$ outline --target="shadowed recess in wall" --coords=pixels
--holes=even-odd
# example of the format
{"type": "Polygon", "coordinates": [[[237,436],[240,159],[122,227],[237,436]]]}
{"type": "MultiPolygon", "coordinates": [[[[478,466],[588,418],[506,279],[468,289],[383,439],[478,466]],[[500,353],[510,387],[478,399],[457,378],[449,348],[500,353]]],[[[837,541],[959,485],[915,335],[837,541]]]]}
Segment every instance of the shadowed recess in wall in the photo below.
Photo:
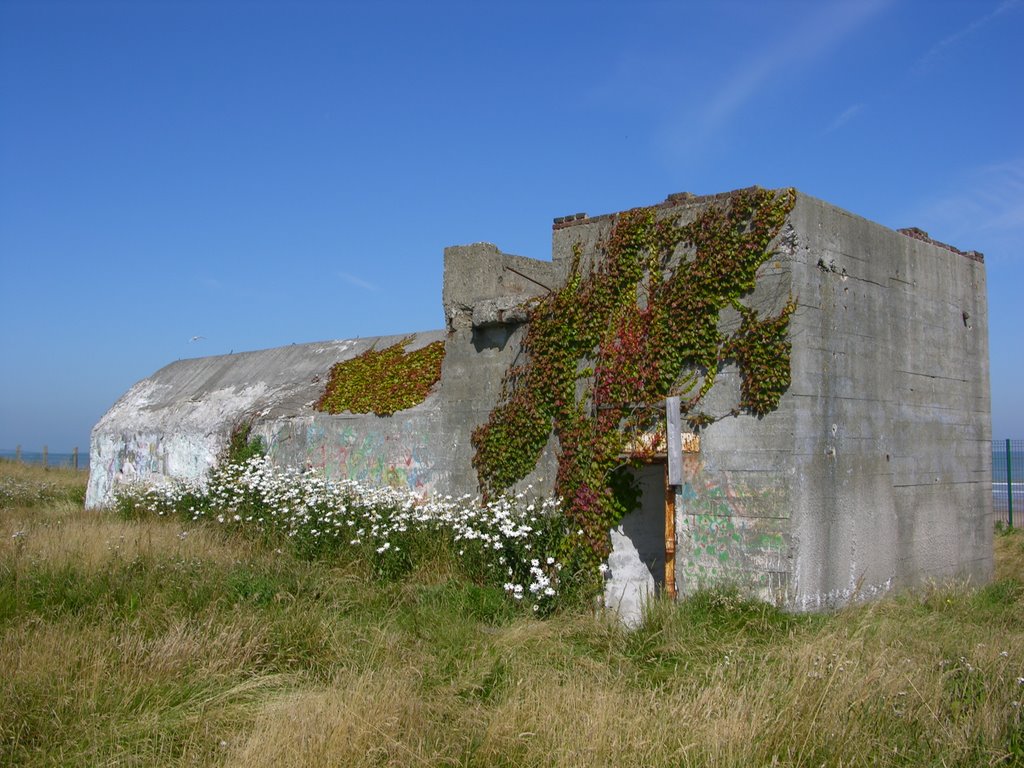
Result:
{"type": "Polygon", "coordinates": [[[370,349],[360,355],[333,365],[324,393],[314,406],[317,410],[333,414],[348,411],[352,413],[373,413],[379,416],[388,416],[421,403],[440,378],[445,351],[444,342],[438,341],[416,350],[405,352],[406,345],[413,339],[409,336],[382,350],[370,349]]]}

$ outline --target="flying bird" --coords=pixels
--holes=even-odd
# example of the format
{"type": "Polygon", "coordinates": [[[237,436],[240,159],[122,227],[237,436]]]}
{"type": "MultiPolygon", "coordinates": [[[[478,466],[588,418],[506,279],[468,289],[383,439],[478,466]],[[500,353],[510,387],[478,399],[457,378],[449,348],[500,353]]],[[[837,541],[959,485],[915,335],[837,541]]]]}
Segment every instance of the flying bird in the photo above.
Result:
{"type": "Polygon", "coordinates": [[[202,340],[206,338],[205,336],[198,335],[194,336],[193,336],[189,339],[189,343],[196,342],[200,340],[202,340]]]}

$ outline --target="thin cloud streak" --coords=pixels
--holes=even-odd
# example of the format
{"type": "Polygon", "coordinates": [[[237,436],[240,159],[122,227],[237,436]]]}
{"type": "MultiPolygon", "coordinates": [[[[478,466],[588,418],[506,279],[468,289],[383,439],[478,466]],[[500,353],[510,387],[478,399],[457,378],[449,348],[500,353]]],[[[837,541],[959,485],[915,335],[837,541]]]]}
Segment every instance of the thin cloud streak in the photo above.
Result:
{"type": "MultiPolygon", "coordinates": [[[[976,32],[994,19],[1011,9],[1021,4],[1021,0],[1003,0],[994,10],[972,22],[957,32],[941,40],[935,44],[919,59],[910,68],[904,76],[904,81],[923,75],[931,64],[938,58],[941,53],[964,38],[976,32]]],[[[839,129],[864,108],[865,104],[861,103],[853,106],[841,113],[825,132],[827,134],[839,129]]]]}
{"type": "Polygon", "coordinates": [[[337,274],[344,281],[356,287],[364,290],[373,291],[377,291],[377,286],[365,280],[346,272],[339,271],[337,274]]]}
{"type": "Polygon", "coordinates": [[[947,48],[955,44],[964,38],[976,32],[994,19],[1020,4],[1020,0],[1004,0],[991,12],[973,21],[962,29],[935,44],[919,59],[915,66],[915,70],[919,72],[924,70],[947,48]]]}
{"type": "Polygon", "coordinates": [[[777,74],[796,69],[831,52],[847,37],[887,7],[893,0],[869,0],[865,2],[826,4],[804,22],[796,24],[791,32],[755,58],[742,62],[734,75],[721,86],[718,96],[709,102],[699,114],[675,121],[678,132],[674,139],[677,151],[694,151],[728,123],[755,96],[765,83],[777,74]],[[678,127],[685,122],[689,126],[697,126],[696,130],[691,132],[678,127]]]}
{"type": "Polygon", "coordinates": [[[985,174],[994,180],[993,186],[986,189],[985,203],[992,214],[983,222],[984,230],[1006,232],[1017,232],[1024,241],[1024,158],[1019,158],[1014,161],[993,166],[983,169],[985,174]]]}
{"type": "Polygon", "coordinates": [[[864,109],[864,103],[858,103],[849,107],[840,114],[835,119],[826,130],[825,133],[830,133],[839,129],[843,126],[864,109]]]}
{"type": "Polygon", "coordinates": [[[768,50],[757,59],[746,63],[738,74],[723,88],[721,96],[710,104],[704,114],[704,121],[712,128],[726,121],[746,103],[762,84],[776,72],[819,57],[836,47],[840,42],[883,8],[890,0],[874,0],[869,2],[826,6],[805,23],[797,27],[793,33],[768,50]]]}
{"type": "Polygon", "coordinates": [[[912,216],[925,229],[931,231],[941,240],[947,240],[961,248],[998,249],[988,257],[1019,259],[1024,243],[1024,157],[1018,157],[1005,162],[976,169],[959,191],[925,202],[912,216]]]}

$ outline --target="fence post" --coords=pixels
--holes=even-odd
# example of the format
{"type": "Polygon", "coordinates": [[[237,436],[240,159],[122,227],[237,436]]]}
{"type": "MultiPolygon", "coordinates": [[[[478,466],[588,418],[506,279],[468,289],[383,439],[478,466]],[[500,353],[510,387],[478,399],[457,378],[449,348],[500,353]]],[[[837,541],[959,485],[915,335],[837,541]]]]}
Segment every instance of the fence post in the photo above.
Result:
{"type": "Polygon", "coordinates": [[[79,467],[79,458],[78,453],[79,449],[76,445],[73,449],[72,458],[73,463],[73,467],[76,471],[79,467]]]}
{"type": "Polygon", "coordinates": [[[1007,438],[1006,443],[1007,481],[1008,515],[1008,527],[1013,528],[1013,496],[1012,473],[1011,444],[1011,440],[1007,438]]]}
{"type": "Polygon", "coordinates": [[[19,463],[21,462],[21,448],[20,444],[16,446],[15,459],[16,462],[19,463]]]}
{"type": "Polygon", "coordinates": [[[46,469],[48,465],[48,447],[44,444],[42,451],[42,464],[44,469],[46,469]]]}

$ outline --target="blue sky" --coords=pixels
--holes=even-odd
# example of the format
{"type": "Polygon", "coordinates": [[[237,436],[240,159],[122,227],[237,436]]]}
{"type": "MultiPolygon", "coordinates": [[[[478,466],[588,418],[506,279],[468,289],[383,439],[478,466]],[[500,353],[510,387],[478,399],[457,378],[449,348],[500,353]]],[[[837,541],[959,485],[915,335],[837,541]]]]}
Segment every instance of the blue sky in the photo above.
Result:
{"type": "Polygon", "coordinates": [[[16,2],[0,0],[0,415],[0,448],[67,450],[88,445],[89,429],[130,385],[176,359],[310,341],[440,328],[443,247],[486,240],[511,253],[548,258],[552,217],[578,212],[603,213],[659,201],[672,192],[712,193],[744,186],[791,186],[891,227],[919,226],[941,241],[986,253],[994,437],[1024,437],[1024,151],[1024,0],[801,2],[377,2],[16,2]]]}

